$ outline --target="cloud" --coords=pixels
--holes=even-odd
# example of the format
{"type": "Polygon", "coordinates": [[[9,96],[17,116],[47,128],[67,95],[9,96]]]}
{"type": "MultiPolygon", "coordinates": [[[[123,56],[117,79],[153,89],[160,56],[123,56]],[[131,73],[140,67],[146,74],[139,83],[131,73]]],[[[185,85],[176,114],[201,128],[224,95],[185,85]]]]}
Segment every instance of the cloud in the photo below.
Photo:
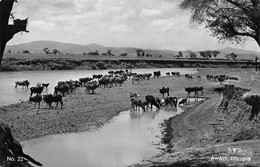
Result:
{"type": "MultiPolygon", "coordinates": [[[[216,39],[207,34],[203,26],[193,30],[189,24],[190,13],[181,11],[178,7],[180,1],[170,0],[27,0],[23,0],[15,3],[13,11],[17,19],[29,17],[29,24],[28,29],[30,33],[14,38],[11,42],[15,44],[23,42],[28,42],[41,39],[63,41],[63,42],[83,44],[94,43],[98,43],[105,46],[129,46],[156,49],[199,49],[211,47],[215,47],[223,46],[218,44],[216,39]]],[[[259,50],[259,47],[253,43],[253,46],[259,50]]]]}
{"type": "Polygon", "coordinates": [[[160,11],[156,9],[142,9],[141,14],[140,12],[140,16],[142,16],[147,17],[145,16],[149,17],[161,15],[161,11],[160,11]]]}

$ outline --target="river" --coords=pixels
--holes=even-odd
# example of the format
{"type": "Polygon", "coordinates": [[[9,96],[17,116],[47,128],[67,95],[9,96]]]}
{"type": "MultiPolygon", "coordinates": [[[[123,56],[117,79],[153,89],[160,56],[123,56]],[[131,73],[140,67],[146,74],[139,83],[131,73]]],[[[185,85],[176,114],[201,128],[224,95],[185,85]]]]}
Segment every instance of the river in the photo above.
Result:
{"type": "MultiPolygon", "coordinates": [[[[24,152],[39,161],[45,166],[50,167],[69,167],[73,166],[82,167],[120,167],[140,162],[160,153],[162,151],[158,147],[162,148],[165,146],[160,144],[162,131],[161,123],[165,120],[182,113],[184,111],[179,107],[166,107],[159,110],[154,108],[145,112],[128,110],[122,112],[117,116],[112,119],[101,128],[94,131],[90,131],[81,133],[74,133],[48,136],[23,142],[24,152]]],[[[28,100],[29,94],[29,90],[20,87],[14,88],[15,81],[27,80],[31,83],[29,87],[34,86],[39,82],[50,83],[50,87],[46,90],[42,94],[53,93],[53,89],[58,81],[73,80],[77,80],[82,77],[90,77],[94,74],[107,74],[108,70],[82,70],[80,71],[46,71],[6,72],[0,73],[0,105],[7,105],[9,104],[28,100]]],[[[197,72],[197,69],[187,69],[166,68],[162,69],[133,69],[132,72],[143,73],[151,73],[160,70],[163,76],[167,72],[178,71],[182,74],[193,74],[197,72]]]]}
{"type": "MultiPolygon", "coordinates": [[[[29,87],[36,86],[37,83],[41,82],[46,83],[50,83],[48,89],[43,91],[43,94],[53,93],[54,88],[59,81],[73,80],[77,80],[83,77],[92,77],[93,74],[107,74],[108,70],[67,70],[61,71],[32,71],[10,72],[0,72],[0,106],[1,106],[28,100],[30,91],[27,89],[20,87],[15,88],[15,82],[18,81],[28,80],[30,83],[29,87]]],[[[160,70],[163,76],[167,72],[179,71],[182,74],[192,74],[197,72],[197,69],[191,68],[144,68],[142,69],[132,69],[132,72],[141,73],[152,73],[156,71],[160,70]]]]}

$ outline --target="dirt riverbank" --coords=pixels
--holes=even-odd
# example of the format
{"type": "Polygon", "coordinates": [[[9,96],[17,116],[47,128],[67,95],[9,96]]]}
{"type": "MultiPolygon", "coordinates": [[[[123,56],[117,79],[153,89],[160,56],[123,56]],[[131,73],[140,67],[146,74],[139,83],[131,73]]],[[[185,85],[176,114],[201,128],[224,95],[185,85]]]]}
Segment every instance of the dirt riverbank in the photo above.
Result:
{"type": "MultiPolygon", "coordinates": [[[[212,136],[215,129],[212,124],[207,123],[211,120],[221,101],[220,97],[216,92],[212,91],[213,87],[220,86],[219,82],[209,81],[204,77],[208,74],[226,74],[231,76],[238,77],[240,82],[235,83],[241,86],[248,87],[255,91],[259,90],[258,84],[249,82],[252,78],[257,81],[258,77],[254,71],[242,69],[216,69],[212,70],[202,69],[199,73],[202,77],[201,81],[195,78],[197,74],[193,74],[195,79],[191,80],[184,79],[184,76],[179,77],[161,77],[143,81],[139,84],[132,84],[130,80],[121,86],[107,88],[97,89],[96,94],[90,95],[85,93],[84,88],[79,88],[76,92],[64,97],[64,108],[50,109],[45,109],[45,104],[41,104],[40,109],[34,108],[34,105],[24,102],[2,107],[0,109],[0,122],[6,123],[10,126],[15,137],[19,141],[23,141],[48,135],[64,133],[79,132],[95,129],[102,126],[119,113],[130,108],[130,101],[129,96],[130,92],[135,92],[141,94],[142,101],[146,95],[150,94],[155,96],[159,96],[159,89],[163,86],[170,88],[170,96],[175,96],[181,98],[186,96],[185,87],[201,86],[204,87],[204,97],[210,98],[206,102],[194,108],[190,108],[193,106],[187,106],[187,111],[177,117],[169,120],[173,130],[172,133],[173,138],[170,141],[174,147],[170,149],[171,154],[166,154],[162,156],[153,158],[150,163],[143,164],[140,166],[149,166],[162,163],[169,164],[176,162],[182,159],[187,161],[194,159],[194,150],[198,150],[202,153],[197,155],[205,158],[205,154],[210,155],[208,151],[201,151],[200,148],[208,148],[210,142],[212,146],[218,140],[212,136]]],[[[228,141],[217,142],[218,143],[224,143],[228,141]]],[[[202,160],[209,160],[207,157],[202,160]]],[[[253,155],[258,157],[258,153],[253,155]]]]}
{"type": "Polygon", "coordinates": [[[196,107],[186,106],[186,111],[182,114],[176,117],[169,119],[166,124],[171,131],[166,135],[170,135],[169,146],[162,155],[155,156],[142,164],[131,165],[137,167],[156,167],[154,166],[173,167],[208,166],[212,167],[225,166],[239,166],[243,167],[248,166],[255,167],[260,166],[259,155],[260,150],[259,131],[259,127],[260,125],[258,119],[251,121],[248,120],[251,108],[240,98],[247,90],[243,88],[250,88],[252,93],[259,93],[259,80],[258,72],[252,71],[246,71],[232,70],[226,71],[218,69],[219,70],[204,70],[199,73],[203,75],[209,74],[213,75],[222,73],[239,78],[239,82],[233,82],[231,83],[238,86],[234,87],[230,86],[221,99],[220,95],[212,94],[208,92],[207,97],[211,98],[196,107]],[[227,106],[223,105],[225,101],[228,101],[227,106]]]}

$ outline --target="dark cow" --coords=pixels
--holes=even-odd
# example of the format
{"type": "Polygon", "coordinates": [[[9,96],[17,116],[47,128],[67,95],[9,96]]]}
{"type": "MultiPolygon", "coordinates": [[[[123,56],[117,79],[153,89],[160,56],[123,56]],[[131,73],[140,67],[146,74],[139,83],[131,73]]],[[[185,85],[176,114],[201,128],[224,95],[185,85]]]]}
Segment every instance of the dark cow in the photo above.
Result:
{"type": "Polygon", "coordinates": [[[225,89],[225,87],[218,87],[213,89],[215,90],[213,91],[217,91],[219,95],[220,94],[223,93],[225,89]]]}
{"type": "Polygon", "coordinates": [[[179,103],[179,105],[182,104],[184,104],[182,105],[186,104],[188,99],[186,98],[182,99],[179,103]]]}
{"type": "Polygon", "coordinates": [[[166,92],[168,97],[169,95],[169,87],[161,87],[163,88],[159,89],[159,93],[162,94],[162,95],[164,99],[164,95],[166,92]]]}
{"type": "Polygon", "coordinates": [[[132,98],[131,101],[131,109],[132,107],[135,111],[136,110],[138,109],[139,111],[140,106],[143,110],[144,112],[145,110],[145,106],[143,102],[139,99],[132,98]]]}
{"type": "Polygon", "coordinates": [[[154,77],[159,77],[161,74],[161,72],[159,71],[155,71],[154,73],[153,71],[154,77]]]}
{"type": "Polygon", "coordinates": [[[221,85],[225,80],[225,78],[219,77],[218,80],[220,83],[221,85]]]}
{"type": "Polygon", "coordinates": [[[153,105],[159,109],[160,109],[160,107],[158,103],[156,101],[155,97],[151,95],[147,95],[145,98],[147,102],[151,105],[151,109],[152,108],[152,104],[153,105]]]}
{"type": "Polygon", "coordinates": [[[59,85],[54,87],[54,94],[58,94],[59,92],[63,95],[61,96],[65,96],[65,93],[69,94],[70,90],[70,89],[69,85],[65,84],[61,85],[59,85]]]}
{"type": "Polygon", "coordinates": [[[92,78],[88,77],[86,78],[79,78],[80,85],[83,86],[87,83],[87,82],[92,80],[92,78]]]}
{"type": "Polygon", "coordinates": [[[94,94],[94,90],[98,88],[99,86],[99,84],[95,81],[91,81],[89,82],[84,86],[86,87],[85,92],[89,93],[90,94],[94,94]]]}
{"type": "Polygon", "coordinates": [[[20,86],[28,88],[28,87],[30,83],[28,80],[23,80],[25,81],[16,81],[15,84],[15,88],[17,88],[17,86],[20,86]]]}
{"type": "Polygon", "coordinates": [[[42,87],[43,87],[47,89],[49,85],[49,83],[42,83],[42,87]]]}
{"type": "Polygon", "coordinates": [[[147,73],[143,75],[145,75],[145,79],[146,77],[148,81],[152,75],[151,73],[147,73]]]}
{"type": "Polygon", "coordinates": [[[195,92],[194,97],[198,96],[197,97],[199,96],[199,93],[197,92],[201,91],[201,96],[203,93],[203,87],[188,87],[184,89],[186,90],[184,91],[188,92],[187,97],[190,97],[190,93],[193,92],[195,92]]]}
{"type": "Polygon", "coordinates": [[[39,86],[35,87],[31,87],[30,90],[31,91],[30,95],[31,97],[34,93],[37,94],[41,94],[44,88],[45,87],[39,86]]]}
{"type": "Polygon", "coordinates": [[[96,74],[98,75],[94,74],[93,73],[92,78],[95,79],[95,78],[99,80],[103,75],[101,74],[96,74]]]}
{"type": "Polygon", "coordinates": [[[59,102],[61,105],[61,110],[63,106],[62,97],[62,95],[57,94],[51,95],[53,94],[47,94],[49,95],[44,95],[43,97],[43,101],[45,101],[47,105],[45,106],[49,105],[49,108],[53,108],[52,107],[51,105],[54,101],[56,104],[55,110],[57,107],[59,102]]]}
{"type": "Polygon", "coordinates": [[[176,108],[177,107],[178,99],[175,97],[169,97],[165,98],[165,105],[168,106],[170,104],[172,108],[173,104],[176,108]]]}
{"type": "Polygon", "coordinates": [[[180,77],[180,72],[172,72],[170,73],[174,76],[180,77]]]}
{"type": "Polygon", "coordinates": [[[38,104],[38,108],[40,108],[40,103],[42,100],[42,96],[38,94],[37,95],[29,97],[29,102],[34,102],[35,103],[34,107],[35,109],[37,102],[38,104]]]}

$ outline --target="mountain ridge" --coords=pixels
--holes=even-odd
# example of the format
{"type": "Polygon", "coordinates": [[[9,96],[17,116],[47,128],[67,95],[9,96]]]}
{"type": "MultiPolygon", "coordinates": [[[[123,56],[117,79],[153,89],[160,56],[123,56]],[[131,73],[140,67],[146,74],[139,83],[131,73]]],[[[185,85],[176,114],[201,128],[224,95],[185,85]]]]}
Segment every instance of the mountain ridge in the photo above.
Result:
{"type": "MultiPolygon", "coordinates": [[[[36,40],[38,41],[27,42],[29,43],[24,43],[16,45],[7,45],[5,51],[11,50],[11,52],[20,52],[23,50],[27,50],[31,53],[45,54],[44,53],[43,48],[49,48],[50,50],[57,49],[66,54],[80,54],[97,51],[101,54],[107,52],[107,50],[111,50],[113,54],[119,55],[122,53],[126,53],[129,55],[136,55],[136,51],[137,49],[141,49],[147,54],[158,55],[162,55],[166,57],[171,57],[178,54],[178,51],[171,50],[155,49],[144,49],[136,47],[111,47],[103,46],[99,44],[93,43],[85,45],[79,44],[68,43],[55,41],[45,40],[36,40]]],[[[243,57],[248,56],[249,58],[254,57],[260,57],[260,52],[248,50],[239,49],[235,48],[227,47],[226,48],[218,49],[219,52],[220,50],[220,57],[224,57],[225,55],[233,52],[243,57]]],[[[185,57],[186,56],[191,52],[195,52],[199,57],[199,51],[184,50],[186,51],[182,51],[185,57]]]]}

